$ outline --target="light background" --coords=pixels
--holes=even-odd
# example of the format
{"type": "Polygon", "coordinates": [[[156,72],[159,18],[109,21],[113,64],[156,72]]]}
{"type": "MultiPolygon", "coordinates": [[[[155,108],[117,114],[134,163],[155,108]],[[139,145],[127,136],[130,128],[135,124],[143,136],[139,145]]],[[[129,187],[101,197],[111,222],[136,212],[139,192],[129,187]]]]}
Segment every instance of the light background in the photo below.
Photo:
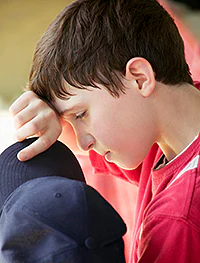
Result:
{"type": "Polygon", "coordinates": [[[0,108],[6,107],[13,102],[15,98],[21,94],[28,80],[28,75],[35,46],[37,42],[48,25],[55,17],[70,1],[62,0],[36,0],[32,1],[22,0],[0,0],[0,108]]]}

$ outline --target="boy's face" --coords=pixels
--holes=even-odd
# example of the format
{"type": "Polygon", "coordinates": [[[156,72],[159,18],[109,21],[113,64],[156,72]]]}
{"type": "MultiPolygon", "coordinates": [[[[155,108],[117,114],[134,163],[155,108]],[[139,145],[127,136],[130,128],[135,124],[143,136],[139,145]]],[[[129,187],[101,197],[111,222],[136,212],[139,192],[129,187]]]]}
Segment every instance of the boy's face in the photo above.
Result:
{"type": "Polygon", "coordinates": [[[126,81],[126,94],[121,94],[119,98],[115,98],[109,94],[105,88],[99,85],[100,89],[96,88],[89,88],[86,90],[70,87],[70,92],[76,95],[70,97],[68,100],[63,100],[56,98],[54,105],[56,109],[60,112],[65,119],[70,122],[73,127],[76,134],[78,144],[81,149],[87,151],[91,149],[104,156],[109,162],[113,162],[119,166],[126,169],[132,169],[137,167],[142,162],[149,150],[153,142],[153,125],[151,119],[151,112],[148,108],[148,104],[138,91],[137,82],[130,82],[126,81]]]}

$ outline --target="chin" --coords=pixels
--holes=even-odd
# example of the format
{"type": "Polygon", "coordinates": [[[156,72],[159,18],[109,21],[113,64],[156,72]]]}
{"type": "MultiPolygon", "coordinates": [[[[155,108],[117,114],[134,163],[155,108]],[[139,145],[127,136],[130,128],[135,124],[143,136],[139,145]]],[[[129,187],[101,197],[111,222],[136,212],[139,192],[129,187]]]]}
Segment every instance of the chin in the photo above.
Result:
{"type": "Polygon", "coordinates": [[[117,162],[112,162],[114,163],[119,167],[126,170],[133,170],[137,168],[141,163],[142,162],[135,164],[133,162],[129,163],[121,162],[115,161],[117,162]]]}

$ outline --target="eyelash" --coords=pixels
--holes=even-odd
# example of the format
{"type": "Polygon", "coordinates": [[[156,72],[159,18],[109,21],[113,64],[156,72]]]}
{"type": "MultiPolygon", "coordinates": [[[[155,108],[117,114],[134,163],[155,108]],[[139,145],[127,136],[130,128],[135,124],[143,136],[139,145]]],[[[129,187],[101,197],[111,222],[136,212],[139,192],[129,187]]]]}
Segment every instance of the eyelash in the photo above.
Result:
{"type": "Polygon", "coordinates": [[[83,119],[84,115],[85,117],[86,111],[85,111],[80,114],[75,116],[76,121],[78,119],[83,119]]]}

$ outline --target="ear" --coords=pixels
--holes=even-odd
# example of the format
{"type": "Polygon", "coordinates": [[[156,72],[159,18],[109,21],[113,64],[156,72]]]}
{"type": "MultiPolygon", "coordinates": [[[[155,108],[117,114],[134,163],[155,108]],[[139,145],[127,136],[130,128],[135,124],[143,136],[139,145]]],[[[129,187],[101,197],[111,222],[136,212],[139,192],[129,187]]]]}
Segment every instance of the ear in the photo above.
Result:
{"type": "Polygon", "coordinates": [[[136,57],[131,59],[127,62],[126,69],[126,73],[125,75],[127,80],[133,81],[137,81],[136,82],[138,86],[138,90],[141,94],[143,97],[147,97],[151,95],[154,90],[156,84],[155,75],[151,65],[147,60],[141,57],[136,57]]]}

